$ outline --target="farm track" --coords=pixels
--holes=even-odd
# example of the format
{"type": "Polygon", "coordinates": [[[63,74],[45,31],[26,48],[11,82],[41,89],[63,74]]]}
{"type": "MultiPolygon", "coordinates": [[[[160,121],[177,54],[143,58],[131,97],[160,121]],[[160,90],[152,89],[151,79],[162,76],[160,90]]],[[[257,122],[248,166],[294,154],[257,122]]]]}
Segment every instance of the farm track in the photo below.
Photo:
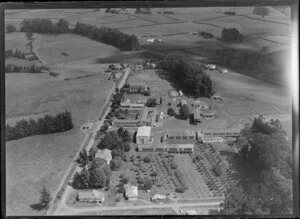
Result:
{"type": "Polygon", "coordinates": [[[282,45],[289,45],[287,44],[278,42],[264,38],[265,37],[259,37],[262,39],[270,42],[275,43],[282,45]]]}
{"type": "Polygon", "coordinates": [[[276,21],[266,20],[261,19],[252,17],[245,15],[239,15],[250,19],[257,20],[267,22],[277,24],[285,25],[290,26],[290,24],[279,22],[276,21]]]}

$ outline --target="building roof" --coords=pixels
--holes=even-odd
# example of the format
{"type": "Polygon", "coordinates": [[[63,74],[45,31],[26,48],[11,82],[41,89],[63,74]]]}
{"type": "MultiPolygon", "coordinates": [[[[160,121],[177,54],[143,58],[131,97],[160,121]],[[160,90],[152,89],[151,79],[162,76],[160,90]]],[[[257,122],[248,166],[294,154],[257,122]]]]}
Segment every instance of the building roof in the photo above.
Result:
{"type": "Polygon", "coordinates": [[[196,134],[192,131],[182,130],[172,130],[174,131],[170,131],[166,132],[166,135],[171,136],[189,136],[194,135],[196,134]]]}
{"type": "Polygon", "coordinates": [[[146,83],[140,82],[141,83],[135,82],[129,83],[130,85],[130,87],[142,87],[147,86],[146,83]]]}
{"type": "Polygon", "coordinates": [[[126,119],[122,120],[124,119],[118,119],[120,120],[115,120],[115,123],[136,123],[140,120],[124,120],[126,119]]]}
{"type": "Polygon", "coordinates": [[[201,111],[199,110],[195,110],[194,113],[194,119],[200,119],[201,117],[201,111]]]}
{"type": "Polygon", "coordinates": [[[164,195],[156,194],[151,197],[152,200],[159,199],[166,199],[166,196],[164,195]]]}
{"type": "Polygon", "coordinates": [[[186,104],[188,102],[184,99],[183,99],[179,101],[183,104],[186,104]]]}
{"type": "Polygon", "coordinates": [[[177,91],[173,90],[170,90],[169,93],[170,96],[173,97],[177,97],[179,95],[177,91]]]}
{"type": "Polygon", "coordinates": [[[208,106],[208,104],[202,101],[198,101],[200,100],[196,101],[195,100],[194,104],[201,105],[208,106]]]}
{"type": "Polygon", "coordinates": [[[138,195],[138,188],[137,186],[129,185],[127,187],[126,185],[125,193],[128,198],[133,197],[137,197],[138,195]]]}
{"type": "Polygon", "coordinates": [[[151,133],[151,127],[147,126],[141,126],[143,127],[139,127],[137,132],[137,136],[146,136],[150,137],[151,133]]]}
{"type": "Polygon", "coordinates": [[[108,161],[112,159],[111,150],[107,149],[102,149],[104,150],[97,150],[99,151],[95,154],[95,158],[100,158],[105,160],[108,161]]]}

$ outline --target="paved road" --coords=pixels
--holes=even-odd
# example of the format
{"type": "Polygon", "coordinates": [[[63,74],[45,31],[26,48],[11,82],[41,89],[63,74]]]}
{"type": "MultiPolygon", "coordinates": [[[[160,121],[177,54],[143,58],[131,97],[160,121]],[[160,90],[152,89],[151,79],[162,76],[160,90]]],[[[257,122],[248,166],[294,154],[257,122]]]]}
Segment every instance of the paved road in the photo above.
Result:
{"type": "Polygon", "coordinates": [[[100,212],[105,211],[132,210],[138,210],[156,208],[170,208],[174,209],[176,213],[179,213],[179,209],[189,207],[198,208],[205,207],[205,209],[210,208],[214,209],[218,208],[220,202],[209,202],[205,203],[180,203],[164,204],[158,205],[160,204],[155,204],[143,205],[138,206],[136,205],[130,206],[124,205],[126,206],[103,207],[103,206],[96,207],[76,208],[69,207],[65,205],[64,208],[60,208],[58,212],[57,210],[54,215],[75,215],[87,213],[92,212],[100,212]]]}

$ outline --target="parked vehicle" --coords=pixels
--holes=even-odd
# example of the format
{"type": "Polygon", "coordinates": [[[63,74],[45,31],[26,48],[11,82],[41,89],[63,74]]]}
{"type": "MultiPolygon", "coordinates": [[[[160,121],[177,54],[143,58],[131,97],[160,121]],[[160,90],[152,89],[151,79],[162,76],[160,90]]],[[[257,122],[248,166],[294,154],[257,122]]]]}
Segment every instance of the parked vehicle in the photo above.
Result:
{"type": "Polygon", "coordinates": [[[228,69],[224,68],[220,70],[220,73],[225,74],[223,73],[228,73],[228,69]]]}
{"type": "Polygon", "coordinates": [[[218,67],[216,65],[212,64],[209,64],[205,65],[205,68],[210,70],[214,70],[218,67]]]}

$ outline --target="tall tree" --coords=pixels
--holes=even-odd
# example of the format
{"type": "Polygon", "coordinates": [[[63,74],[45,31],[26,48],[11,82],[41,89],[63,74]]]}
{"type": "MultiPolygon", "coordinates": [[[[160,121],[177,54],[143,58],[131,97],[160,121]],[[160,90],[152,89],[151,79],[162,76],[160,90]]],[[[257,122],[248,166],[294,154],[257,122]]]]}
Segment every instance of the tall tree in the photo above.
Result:
{"type": "Polygon", "coordinates": [[[40,193],[40,204],[42,209],[48,209],[50,201],[51,201],[51,197],[49,192],[47,190],[45,186],[44,185],[40,193]]]}
{"type": "Polygon", "coordinates": [[[90,171],[90,179],[89,177],[90,186],[93,188],[102,188],[106,185],[107,181],[105,173],[103,169],[101,168],[97,168],[90,171]]]}

